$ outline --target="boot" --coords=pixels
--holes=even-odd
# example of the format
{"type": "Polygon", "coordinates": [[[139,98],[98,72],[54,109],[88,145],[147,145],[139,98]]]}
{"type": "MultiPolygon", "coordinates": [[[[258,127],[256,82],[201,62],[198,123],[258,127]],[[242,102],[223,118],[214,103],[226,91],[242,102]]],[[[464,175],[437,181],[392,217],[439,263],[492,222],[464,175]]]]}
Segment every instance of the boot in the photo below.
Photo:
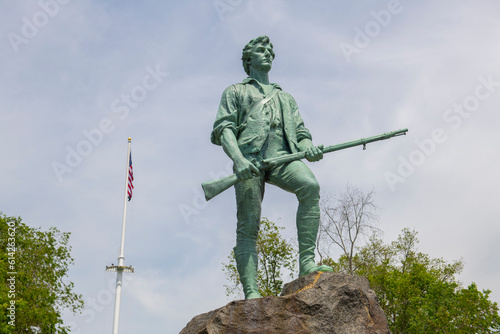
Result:
{"type": "Polygon", "coordinates": [[[308,206],[300,204],[297,213],[297,225],[299,249],[299,265],[300,267],[299,276],[304,276],[316,271],[334,271],[331,267],[324,265],[317,265],[314,260],[315,256],[316,241],[319,227],[319,206],[317,211],[314,206],[308,206]]]}
{"type": "Polygon", "coordinates": [[[257,276],[258,258],[256,250],[254,251],[249,250],[242,251],[238,250],[235,246],[234,251],[236,260],[237,268],[243,288],[245,299],[261,298],[257,284],[257,276]]]}

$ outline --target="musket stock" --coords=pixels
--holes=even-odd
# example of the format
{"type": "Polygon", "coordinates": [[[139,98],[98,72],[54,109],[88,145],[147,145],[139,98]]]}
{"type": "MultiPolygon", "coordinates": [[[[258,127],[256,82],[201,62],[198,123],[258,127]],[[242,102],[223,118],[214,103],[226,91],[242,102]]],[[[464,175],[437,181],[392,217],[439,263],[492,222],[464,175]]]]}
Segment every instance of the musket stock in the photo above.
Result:
{"type": "Polygon", "coordinates": [[[202,187],[207,201],[211,199],[232,186],[233,186],[239,182],[238,177],[234,174],[215,180],[202,183],[202,187]]]}
{"type": "MultiPolygon", "coordinates": [[[[399,136],[404,135],[408,132],[408,128],[385,133],[375,136],[344,143],[328,146],[322,149],[323,153],[328,153],[361,145],[363,145],[363,149],[366,149],[366,144],[399,136]]],[[[202,183],[202,187],[207,201],[211,199],[239,182],[238,177],[234,174],[233,174],[217,180],[209,181],[202,183]]],[[[260,171],[265,171],[271,169],[280,165],[305,158],[305,152],[299,152],[262,160],[259,167],[260,171]]]]}

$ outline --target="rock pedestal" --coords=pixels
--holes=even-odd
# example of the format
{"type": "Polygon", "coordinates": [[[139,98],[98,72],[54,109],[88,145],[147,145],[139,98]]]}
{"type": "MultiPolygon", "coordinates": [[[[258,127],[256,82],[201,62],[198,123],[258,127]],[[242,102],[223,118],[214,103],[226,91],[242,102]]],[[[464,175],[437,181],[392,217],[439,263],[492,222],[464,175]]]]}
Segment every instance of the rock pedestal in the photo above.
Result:
{"type": "Polygon", "coordinates": [[[221,308],[194,317],[179,334],[187,334],[252,333],[257,334],[281,333],[286,334],[369,334],[390,334],[386,318],[377,301],[375,293],[369,287],[368,281],[361,277],[329,272],[316,272],[293,281],[285,285],[281,297],[266,297],[257,299],[233,301],[221,308]]]}

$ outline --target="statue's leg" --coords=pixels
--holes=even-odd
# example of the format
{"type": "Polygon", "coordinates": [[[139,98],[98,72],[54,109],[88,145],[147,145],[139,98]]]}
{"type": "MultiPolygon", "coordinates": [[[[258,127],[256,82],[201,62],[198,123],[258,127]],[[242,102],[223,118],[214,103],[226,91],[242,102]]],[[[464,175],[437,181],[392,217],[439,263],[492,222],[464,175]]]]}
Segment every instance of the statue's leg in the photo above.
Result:
{"type": "Polygon", "coordinates": [[[253,179],[240,182],[235,186],[237,205],[237,231],[236,246],[234,250],[237,267],[245,296],[245,299],[261,298],[257,284],[257,279],[258,259],[256,245],[260,222],[261,206],[264,190],[264,184],[263,177],[254,177],[253,179]]]}
{"type": "Polygon", "coordinates": [[[334,271],[331,267],[323,265],[316,265],[315,260],[315,250],[320,218],[319,197],[319,185],[314,175],[308,167],[301,161],[295,161],[286,165],[277,168],[269,174],[269,182],[276,185],[285,190],[295,194],[299,202],[296,218],[299,248],[299,262],[300,268],[299,275],[303,276],[316,271],[334,271]]]}

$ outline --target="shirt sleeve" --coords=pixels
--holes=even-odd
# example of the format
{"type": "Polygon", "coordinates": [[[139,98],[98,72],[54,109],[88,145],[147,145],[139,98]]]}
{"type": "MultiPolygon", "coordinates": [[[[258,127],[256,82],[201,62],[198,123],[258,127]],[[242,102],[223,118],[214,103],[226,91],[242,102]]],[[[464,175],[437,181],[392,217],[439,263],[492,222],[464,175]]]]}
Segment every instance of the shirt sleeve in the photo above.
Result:
{"type": "Polygon", "coordinates": [[[211,142],[216,145],[221,145],[221,138],[223,131],[227,128],[231,130],[237,136],[238,109],[237,105],[236,88],[234,84],[225,89],[222,95],[219,107],[216,118],[211,135],[211,142]]]}
{"type": "Polygon", "coordinates": [[[290,103],[290,107],[292,112],[292,116],[295,123],[295,130],[296,134],[297,142],[299,142],[304,139],[308,139],[312,140],[312,136],[307,128],[305,127],[304,122],[298,110],[298,108],[295,99],[290,95],[288,95],[290,103]]]}

